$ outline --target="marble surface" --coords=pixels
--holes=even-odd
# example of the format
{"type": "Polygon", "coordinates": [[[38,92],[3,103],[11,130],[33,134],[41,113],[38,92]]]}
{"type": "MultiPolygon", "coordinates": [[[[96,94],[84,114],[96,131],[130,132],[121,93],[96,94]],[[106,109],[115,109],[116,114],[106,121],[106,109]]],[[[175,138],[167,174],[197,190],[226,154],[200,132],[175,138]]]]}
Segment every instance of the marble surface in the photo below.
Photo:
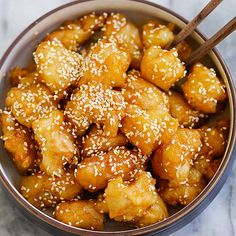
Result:
{"type": "MultiPolygon", "coordinates": [[[[221,235],[228,236],[232,236],[236,235],[236,161],[232,173],[221,191],[207,209],[199,216],[189,224],[172,235],[175,236],[189,235],[196,236],[216,236],[221,235]]],[[[0,57],[3,53],[18,34],[35,19],[50,10],[60,5],[69,2],[65,0],[0,0],[0,57]]],[[[0,236],[49,236],[49,234],[40,229],[24,218],[19,212],[8,200],[0,188],[0,236]]],[[[226,0],[201,24],[199,28],[208,36],[210,36],[230,19],[235,16],[236,0],[226,0]]],[[[209,1],[205,0],[154,0],[158,3],[176,11],[189,20],[209,1]]],[[[234,78],[236,78],[236,33],[234,33],[218,46],[220,52],[227,63],[230,70],[234,78]]]]}

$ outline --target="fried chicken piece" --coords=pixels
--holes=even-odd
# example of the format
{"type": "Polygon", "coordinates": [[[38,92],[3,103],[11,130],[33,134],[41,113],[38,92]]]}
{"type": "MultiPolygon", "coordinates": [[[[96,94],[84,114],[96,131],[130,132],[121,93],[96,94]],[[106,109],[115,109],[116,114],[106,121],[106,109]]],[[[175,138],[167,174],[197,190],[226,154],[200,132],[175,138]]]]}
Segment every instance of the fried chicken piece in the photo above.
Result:
{"type": "Polygon", "coordinates": [[[79,74],[81,65],[82,56],[75,52],[73,52],[65,48],[59,40],[55,39],[52,41],[44,41],[39,44],[34,54],[34,58],[36,65],[37,72],[39,73],[39,77],[40,81],[46,84],[49,88],[52,93],[60,99],[66,94],[66,90],[69,86],[74,85],[79,78],[79,74]]]}
{"type": "Polygon", "coordinates": [[[102,84],[95,82],[91,82],[86,85],[82,85],[71,97],[71,101],[68,102],[65,111],[66,116],[68,117],[77,129],[78,135],[83,135],[88,128],[90,124],[94,123],[98,125],[103,125],[104,134],[107,136],[114,137],[117,135],[119,125],[121,120],[124,116],[125,107],[126,105],[123,98],[122,94],[118,91],[112,90],[106,86],[102,84]]]}
{"type": "Polygon", "coordinates": [[[77,169],[75,173],[76,178],[79,184],[89,191],[91,192],[95,192],[100,189],[102,189],[106,187],[109,180],[119,176],[125,180],[129,180],[133,178],[136,173],[140,170],[145,169],[147,160],[147,157],[142,155],[136,150],[129,150],[124,147],[118,147],[113,149],[107,153],[103,153],[90,157],[85,158],[84,160],[79,163],[77,169]]]}
{"type": "Polygon", "coordinates": [[[79,47],[80,46],[92,37],[92,36],[95,32],[97,30],[103,26],[106,16],[106,14],[98,15],[93,12],[87,15],[85,15],[79,19],[74,20],[65,22],[59,29],[54,31],[47,36],[45,40],[54,41],[52,40],[58,39],[62,44],[65,48],[73,51],[77,51],[79,47]]]}
{"type": "Polygon", "coordinates": [[[136,175],[134,181],[129,183],[123,182],[122,178],[118,177],[114,179],[109,182],[104,194],[110,218],[119,221],[125,221],[132,222],[140,227],[146,225],[152,224],[156,222],[160,221],[164,219],[168,216],[168,212],[165,204],[156,191],[155,186],[156,181],[154,180],[149,172],[141,172],[136,175]]]}
{"type": "Polygon", "coordinates": [[[34,122],[32,126],[35,136],[35,138],[39,145],[42,155],[42,161],[40,165],[40,169],[45,172],[49,175],[53,176],[54,175],[61,176],[64,172],[64,164],[71,163],[76,156],[77,152],[77,148],[75,144],[74,145],[74,140],[72,136],[68,131],[66,125],[64,121],[63,113],[58,110],[54,110],[45,117],[41,118],[34,122]]]}
{"type": "Polygon", "coordinates": [[[100,213],[96,210],[94,205],[94,201],[88,200],[76,200],[78,201],[66,202],[61,203],[56,207],[55,214],[55,218],[60,221],[67,224],[77,227],[86,229],[95,230],[103,230],[104,228],[104,215],[100,213]]]}
{"type": "Polygon", "coordinates": [[[128,140],[125,136],[124,134],[119,131],[115,137],[108,137],[103,134],[103,130],[98,128],[94,125],[86,136],[84,136],[82,143],[82,153],[84,156],[88,156],[95,155],[98,153],[102,152],[106,152],[118,146],[125,146],[128,144],[128,140]]]}
{"type": "Polygon", "coordinates": [[[72,171],[65,173],[60,177],[54,176],[49,176],[44,173],[35,173],[30,176],[23,176],[21,180],[20,187],[20,191],[24,198],[25,198],[33,205],[38,208],[55,207],[56,204],[64,200],[71,200],[78,196],[78,195],[82,193],[82,188],[75,180],[74,174],[72,171]]]}
{"type": "Polygon", "coordinates": [[[151,46],[150,48],[145,51],[141,64],[141,74],[143,78],[154,84],[161,89],[165,91],[168,91],[174,84],[176,82],[181,79],[185,76],[185,67],[178,57],[178,53],[176,49],[172,49],[168,51],[164,50],[157,46],[151,46]]]}
{"type": "Polygon", "coordinates": [[[200,151],[201,147],[201,141],[199,131],[191,129],[179,128],[175,134],[170,142],[161,146],[161,147],[157,149],[152,160],[152,167],[154,174],[158,176],[163,179],[166,179],[170,181],[174,182],[178,185],[185,182],[188,178],[191,163],[194,158],[195,154],[200,151]]]}
{"type": "Polygon", "coordinates": [[[178,119],[180,125],[182,125],[187,128],[189,127],[193,128],[194,127],[198,124],[199,120],[205,116],[204,114],[198,111],[193,109],[188,103],[185,99],[180,93],[173,91],[172,90],[169,94],[170,113],[174,118],[178,119]]]}
{"type": "Polygon", "coordinates": [[[144,110],[139,107],[135,105],[127,105],[126,114],[125,118],[122,121],[122,125],[121,130],[126,136],[131,143],[139,149],[140,149],[142,153],[146,155],[150,155],[157,147],[163,143],[168,143],[176,131],[178,127],[178,121],[170,116],[170,114],[164,109],[148,110],[144,110]]]}
{"type": "Polygon", "coordinates": [[[40,118],[44,115],[53,110],[56,109],[56,105],[50,92],[47,87],[41,84],[34,84],[21,88],[15,87],[11,88],[7,94],[6,101],[6,105],[12,113],[19,123],[29,128],[32,128],[32,123],[40,118]]]}
{"type": "Polygon", "coordinates": [[[8,150],[12,157],[13,161],[17,168],[20,172],[24,172],[31,168],[35,159],[36,155],[36,152],[33,139],[29,129],[19,124],[15,119],[10,112],[5,111],[1,115],[1,123],[3,134],[4,147],[8,150]]]}
{"type": "Polygon", "coordinates": [[[202,192],[206,185],[206,182],[203,177],[201,173],[197,170],[193,168],[191,168],[189,174],[187,182],[178,186],[171,186],[171,184],[165,181],[161,183],[161,187],[159,191],[159,193],[162,198],[167,204],[175,206],[180,204],[181,205],[187,205],[191,202],[202,192]]]}
{"type": "Polygon", "coordinates": [[[191,73],[188,75],[187,80],[182,86],[183,91],[185,97],[190,105],[194,108],[204,113],[213,113],[217,112],[217,106],[218,102],[222,102],[227,99],[227,94],[225,90],[223,82],[218,79],[214,70],[213,69],[209,69],[200,63],[196,63],[193,67],[191,73]]]}
{"type": "Polygon", "coordinates": [[[79,82],[79,84],[86,84],[92,81],[96,81],[105,85],[116,87],[124,87],[126,80],[126,72],[130,64],[131,58],[129,52],[124,48],[118,45],[115,40],[103,39],[99,39],[97,43],[91,47],[90,51],[85,59],[84,58],[82,69],[82,77],[79,82]]]}
{"type": "Polygon", "coordinates": [[[111,14],[108,18],[104,27],[102,30],[103,32],[103,36],[108,37],[106,38],[116,39],[119,45],[125,48],[130,53],[131,57],[131,64],[130,66],[136,69],[139,69],[142,57],[142,43],[139,30],[136,26],[128,21],[125,16],[119,13],[111,13],[111,14]]]}
{"type": "Polygon", "coordinates": [[[168,111],[169,103],[167,95],[156,87],[156,86],[141,78],[140,72],[135,70],[133,70],[128,72],[127,78],[127,82],[126,86],[122,91],[122,93],[124,97],[126,102],[130,104],[136,105],[145,110],[151,110],[162,109],[168,111]]]}
{"type": "Polygon", "coordinates": [[[162,48],[164,48],[171,43],[174,39],[174,35],[172,31],[172,25],[164,25],[159,23],[155,21],[150,21],[142,27],[142,36],[143,44],[146,49],[150,48],[152,46],[159,46],[162,48]]]}

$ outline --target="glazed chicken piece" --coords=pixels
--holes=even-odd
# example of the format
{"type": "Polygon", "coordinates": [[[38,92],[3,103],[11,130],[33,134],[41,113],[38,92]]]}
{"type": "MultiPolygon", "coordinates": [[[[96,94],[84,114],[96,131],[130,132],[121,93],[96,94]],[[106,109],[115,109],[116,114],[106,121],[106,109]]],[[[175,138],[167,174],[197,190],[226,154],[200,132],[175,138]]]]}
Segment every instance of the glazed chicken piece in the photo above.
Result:
{"type": "Polygon", "coordinates": [[[205,117],[206,116],[202,113],[198,111],[193,109],[188,103],[183,96],[179,93],[174,91],[170,91],[169,94],[170,113],[174,118],[178,119],[180,125],[181,125],[187,128],[189,127],[194,128],[198,123],[200,119],[205,117]]]}
{"type": "Polygon", "coordinates": [[[32,128],[32,123],[40,118],[52,110],[56,109],[56,104],[53,99],[53,97],[47,87],[41,84],[33,84],[25,87],[24,88],[12,87],[7,94],[6,101],[6,105],[12,113],[19,123],[29,128],[32,128]]]}
{"type": "Polygon", "coordinates": [[[112,137],[108,137],[103,134],[103,130],[94,126],[93,126],[87,135],[83,137],[82,146],[82,152],[83,156],[87,156],[96,155],[97,153],[110,151],[111,149],[116,147],[119,146],[125,146],[128,144],[128,140],[125,136],[124,134],[119,131],[118,132],[116,136],[112,137]]]}
{"type": "Polygon", "coordinates": [[[74,175],[72,171],[65,173],[60,177],[54,176],[49,176],[44,173],[36,173],[30,176],[23,176],[21,180],[20,187],[20,191],[23,196],[33,205],[38,208],[55,207],[56,204],[64,200],[71,200],[78,196],[78,195],[82,193],[82,187],[77,183],[76,183],[74,175]]]}
{"type": "Polygon", "coordinates": [[[201,141],[199,132],[197,130],[189,129],[179,128],[169,143],[163,145],[157,149],[153,157],[152,162],[152,167],[154,174],[160,177],[160,178],[168,180],[174,182],[178,185],[186,182],[187,181],[190,169],[190,165],[193,160],[195,155],[200,151],[201,147],[201,141]]]}
{"type": "Polygon", "coordinates": [[[213,113],[217,112],[217,106],[218,102],[222,102],[227,99],[227,94],[225,90],[224,85],[217,77],[215,72],[213,69],[209,69],[201,64],[197,62],[193,67],[191,73],[188,75],[187,80],[182,86],[185,97],[190,105],[194,108],[204,113],[213,113]]]}
{"type": "Polygon", "coordinates": [[[103,33],[103,37],[104,36],[108,38],[117,40],[118,44],[123,47],[130,53],[131,57],[131,65],[130,65],[132,68],[139,69],[142,57],[142,43],[139,30],[138,29],[135,25],[129,22],[126,18],[126,17],[119,13],[111,13],[111,14],[107,19],[106,23],[103,29],[102,28],[103,33]]]}
{"type": "Polygon", "coordinates": [[[133,178],[136,173],[140,170],[145,169],[147,160],[147,157],[142,155],[136,150],[129,150],[124,147],[118,147],[113,149],[107,153],[103,153],[95,155],[91,157],[86,158],[78,164],[77,170],[75,171],[75,175],[78,183],[86,189],[91,192],[95,192],[106,187],[109,180],[119,176],[125,180],[129,180],[133,178]]]}
{"type": "Polygon", "coordinates": [[[34,141],[33,141],[31,132],[28,128],[21,125],[15,119],[10,112],[5,111],[0,115],[1,121],[1,125],[3,133],[3,136],[4,146],[9,153],[11,154],[13,161],[20,172],[24,172],[31,168],[35,159],[36,153],[34,141]]]}
{"type": "Polygon", "coordinates": [[[97,30],[103,26],[106,18],[106,13],[99,15],[94,13],[90,13],[90,14],[84,16],[79,19],[74,20],[65,22],[58,30],[54,31],[47,36],[45,40],[54,41],[52,40],[58,39],[62,44],[65,48],[73,51],[77,51],[80,46],[92,37],[92,36],[95,32],[97,30]]]}
{"type": "Polygon", "coordinates": [[[176,131],[179,125],[177,120],[171,117],[169,113],[164,109],[148,110],[144,110],[139,107],[135,105],[127,105],[126,114],[125,118],[122,121],[122,125],[121,130],[126,136],[131,143],[135,146],[145,155],[150,155],[157,147],[163,143],[168,143],[176,131]]]}
{"type": "Polygon", "coordinates": [[[45,117],[41,118],[34,122],[32,127],[34,132],[35,138],[38,144],[42,154],[42,161],[40,165],[40,169],[45,172],[49,175],[53,176],[54,175],[61,176],[64,172],[64,165],[68,163],[72,163],[74,158],[76,158],[77,151],[77,147],[74,143],[74,140],[72,136],[68,131],[66,125],[64,121],[64,117],[62,112],[58,110],[54,110],[45,117]]]}
{"type": "Polygon", "coordinates": [[[150,48],[152,46],[159,46],[162,48],[164,48],[171,43],[174,39],[173,28],[173,24],[164,25],[159,23],[159,22],[154,21],[150,21],[142,27],[142,36],[143,44],[146,49],[150,48]]]}
{"type": "Polygon", "coordinates": [[[128,72],[127,77],[127,83],[125,87],[122,91],[122,95],[124,96],[126,102],[130,104],[136,105],[145,110],[154,110],[161,109],[165,111],[168,111],[169,103],[167,95],[156,87],[156,86],[141,78],[140,72],[135,70],[133,70],[128,72]]]}
{"type": "Polygon", "coordinates": [[[44,41],[39,44],[34,54],[34,58],[36,65],[37,72],[40,74],[39,78],[41,82],[46,84],[54,95],[60,99],[65,95],[66,90],[69,86],[74,85],[79,78],[79,74],[81,65],[82,56],[75,52],[73,52],[65,48],[62,44],[57,38],[52,41],[44,41]]]}
{"type": "Polygon", "coordinates": [[[156,191],[155,186],[156,181],[154,180],[149,172],[141,172],[136,175],[134,182],[124,182],[121,177],[117,177],[109,182],[104,194],[105,200],[110,218],[119,221],[124,221],[133,222],[137,226],[141,227],[147,225],[160,221],[164,219],[168,216],[168,212],[165,204],[156,191]]]}
{"type": "Polygon", "coordinates": [[[170,182],[168,185],[168,181],[165,181],[161,183],[161,189],[160,187],[159,193],[162,198],[167,204],[175,206],[178,205],[187,205],[191,202],[202,192],[206,185],[206,182],[201,173],[197,170],[193,168],[191,168],[189,174],[187,182],[178,186],[171,186],[170,182]]]}
{"type": "Polygon", "coordinates": [[[83,135],[88,128],[90,124],[94,123],[98,125],[98,126],[102,124],[105,136],[114,137],[117,135],[119,125],[121,120],[124,116],[125,108],[126,104],[122,95],[119,91],[112,90],[106,86],[100,83],[95,82],[91,82],[86,85],[82,85],[71,97],[71,101],[68,102],[65,111],[66,116],[68,117],[77,129],[78,135],[83,135]]]}
{"type": "Polygon", "coordinates": [[[100,213],[96,210],[94,205],[94,201],[90,200],[76,200],[78,201],[67,202],[63,202],[58,205],[57,206],[55,212],[55,218],[60,221],[67,224],[77,227],[86,229],[95,230],[103,230],[104,228],[104,215],[100,213]]]}
{"type": "Polygon", "coordinates": [[[141,64],[141,74],[143,78],[154,84],[161,89],[165,91],[168,91],[174,84],[176,82],[184,77],[186,72],[185,71],[185,67],[178,57],[178,53],[176,49],[172,49],[168,51],[162,49],[158,46],[151,46],[150,48],[145,51],[141,64]]]}
{"type": "Polygon", "coordinates": [[[88,55],[83,62],[82,71],[82,77],[80,80],[79,84],[86,84],[93,81],[96,81],[105,85],[116,87],[124,87],[126,80],[126,72],[130,64],[131,59],[128,51],[124,48],[118,45],[118,43],[114,40],[103,39],[99,39],[97,43],[91,47],[90,51],[89,51],[88,55]]]}

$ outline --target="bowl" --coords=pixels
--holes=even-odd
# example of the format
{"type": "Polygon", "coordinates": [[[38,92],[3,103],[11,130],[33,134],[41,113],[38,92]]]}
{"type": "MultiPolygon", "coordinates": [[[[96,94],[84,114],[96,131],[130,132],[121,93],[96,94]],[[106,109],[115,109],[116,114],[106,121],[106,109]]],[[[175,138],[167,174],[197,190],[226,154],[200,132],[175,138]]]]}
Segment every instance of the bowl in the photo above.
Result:
{"type": "MultiPolygon", "coordinates": [[[[209,66],[213,66],[225,83],[228,95],[229,105],[230,129],[228,142],[224,157],[215,175],[197,198],[188,205],[173,214],[165,220],[143,228],[137,229],[128,229],[122,224],[109,223],[104,231],[100,232],[82,229],[67,225],[58,221],[51,217],[50,213],[43,212],[37,209],[24,199],[18,191],[19,181],[19,175],[3,147],[3,142],[0,143],[0,179],[3,187],[20,210],[23,211],[24,215],[47,231],[57,235],[145,235],[166,235],[173,232],[187,224],[207,207],[217,194],[224,184],[232,166],[235,156],[234,146],[236,138],[236,114],[234,109],[236,106],[236,95],[231,76],[225,64],[217,50],[213,50],[203,59],[203,63],[209,66]]],[[[56,28],[66,20],[78,17],[93,11],[101,12],[105,11],[109,12],[114,11],[123,13],[131,20],[139,26],[150,19],[157,19],[166,22],[174,22],[180,30],[186,25],[187,21],[177,14],[157,4],[141,0],[123,0],[115,1],[105,0],[101,1],[89,0],[80,0],[69,3],[49,12],[38,19],[22,32],[11,45],[3,56],[0,62],[0,108],[4,108],[4,102],[6,94],[9,89],[9,82],[7,76],[7,72],[13,67],[17,65],[22,66],[26,65],[32,58],[32,53],[35,49],[35,45],[41,41],[47,33],[56,28]]],[[[197,30],[191,34],[191,36],[188,41],[195,48],[207,39],[197,30]]]]}

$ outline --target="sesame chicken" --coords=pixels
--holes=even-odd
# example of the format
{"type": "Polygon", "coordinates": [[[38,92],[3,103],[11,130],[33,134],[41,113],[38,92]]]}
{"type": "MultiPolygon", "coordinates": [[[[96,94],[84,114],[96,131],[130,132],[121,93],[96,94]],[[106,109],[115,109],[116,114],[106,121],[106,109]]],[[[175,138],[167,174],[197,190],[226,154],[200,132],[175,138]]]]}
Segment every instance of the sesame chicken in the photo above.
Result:
{"type": "Polygon", "coordinates": [[[72,135],[67,131],[66,125],[64,121],[64,117],[62,112],[58,110],[54,110],[45,117],[39,119],[33,123],[32,127],[34,132],[35,138],[38,144],[42,154],[42,161],[40,165],[40,169],[45,172],[49,175],[53,176],[54,175],[61,176],[64,172],[64,166],[65,164],[73,162],[73,158],[76,158],[77,148],[74,142],[72,135]]]}
{"type": "Polygon", "coordinates": [[[170,181],[174,182],[178,185],[185,182],[187,179],[189,174],[191,163],[194,158],[195,154],[200,151],[201,147],[201,141],[199,131],[191,129],[178,128],[177,132],[175,134],[170,142],[163,145],[159,148],[156,151],[151,162],[152,164],[153,173],[163,179],[166,179],[170,181]]]}
{"type": "Polygon", "coordinates": [[[165,202],[166,203],[173,206],[180,205],[186,205],[193,201],[198,195],[201,191],[202,192],[206,185],[206,182],[201,173],[197,170],[191,167],[188,178],[186,182],[180,185],[176,186],[171,186],[171,184],[166,181],[162,181],[160,184],[161,186],[158,192],[162,198],[165,202]]]}
{"type": "Polygon", "coordinates": [[[218,79],[214,70],[213,69],[209,69],[200,63],[196,63],[193,67],[191,73],[187,76],[187,80],[182,86],[183,92],[185,97],[190,105],[194,108],[204,113],[213,113],[217,112],[217,106],[218,102],[222,102],[227,99],[227,95],[223,83],[218,79]]]}
{"type": "Polygon", "coordinates": [[[52,32],[52,33],[48,34],[45,40],[48,41],[52,41],[56,39],[58,39],[62,44],[65,48],[73,51],[77,51],[79,47],[80,46],[84,43],[91,38],[91,37],[95,32],[97,30],[102,27],[106,18],[107,14],[105,13],[101,15],[96,14],[93,12],[78,19],[70,21],[65,22],[59,29],[52,32]]]}
{"type": "Polygon", "coordinates": [[[148,110],[144,110],[139,107],[135,105],[127,105],[126,111],[126,115],[122,121],[122,125],[121,130],[126,136],[131,143],[135,146],[145,155],[151,155],[156,148],[163,143],[168,143],[176,131],[179,125],[177,120],[171,117],[169,113],[164,109],[148,110]]]}
{"type": "Polygon", "coordinates": [[[36,154],[35,145],[30,131],[27,127],[20,125],[12,115],[10,112],[5,111],[0,115],[3,134],[4,147],[8,150],[12,157],[13,161],[20,172],[24,172],[28,170],[28,169],[32,167],[36,154]]]}
{"type": "Polygon", "coordinates": [[[124,48],[118,45],[116,40],[103,39],[99,39],[97,43],[92,46],[87,56],[83,62],[81,74],[81,78],[78,84],[86,84],[92,81],[96,81],[105,85],[116,87],[124,87],[126,80],[126,72],[131,62],[131,58],[129,52],[124,48]]]}
{"type": "Polygon", "coordinates": [[[116,136],[112,137],[108,137],[103,134],[103,130],[100,128],[95,127],[97,126],[93,126],[87,135],[83,136],[82,145],[82,153],[84,157],[94,155],[101,152],[105,152],[109,151],[113,148],[120,146],[125,146],[128,144],[128,140],[124,134],[119,131],[118,132],[116,136]]]}
{"type": "Polygon", "coordinates": [[[119,13],[111,13],[111,14],[107,19],[106,23],[102,30],[103,34],[103,36],[108,37],[106,38],[116,39],[119,45],[125,48],[130,53],[131,57],[131,65],[130,65],[132,68],[139,69],[142,57],[142,43],[139,30],[136,26],[127,20],[125,16],[119,13]]]}
{"type": "Polygon", "coordinates": [[[152,46],[146,50],[142,59],[141,66],[141,74],[143,78],[154,84],[162,90],[167,91],[174,85],[174,83],[181,79],[185,76],[185,67],[178,57],[178,53],[176,49],[172,49],[168,51],[162,49],[158,46],[152,46]]]}
{"type": "Polygon", "coordinates": [[[140,170],[145,169],[147,160],[147,157],[142,155],[136,150],[129,150],[124,147],[117,147],[106,153],[102,153],[88,157],[79,163],[75,173],[76,178],[78,183],[86,189],[91,192],[95,192],[100,189],[104,189],[107,185],[108,181],[113,178],[119,176],[125,180],[129,180],[133,178],[136,173],[140,170]]]}
{"type": "Polygon", "coordinates": [[[154,21],[150,21],[142,27],[142,36],[143,44],[146,49],[150,48],[152,46],[159,46],[162,48],[164,48],[171,43],[174,39],[174,35],[172,31],[172,25],[164,25],[159,23],[159,22],[154,21]]]}
{"type": "Polygon", "coordinates": [[[67,88],[72,85],[76,83],[79,78],[79,74],[81,65],[82,56],[75,52],[73,52],[65,48],[62,44],[57,38],[52,41],[44,41],[38,45],[37,49],[34,53],[34,58],[36,65],[37,72],[39,73],[39,80],[43,83],[47,85],[52,93],[60,99],[64,96],[67,88]]]}
{"type": "Polygon", "coordinates": [[[99,230],[99,231],[104,229],[104,222],[105,220],[104,215],[100,213],[96,210],[94,205],[94,201],[90,200],[75,200],[77,201],[73,201],[69,202],[70,201],[63,202],[57,205],[55,212],[55,218],[60,221],[73,226],[86,229],[95,230],[99,230]]]}
{"type": "MultiPolygon", "coordinates": [[[[65,19],[65,23],[44,36],[39,32],[34,32],[43,40],[38,42],[28,64],[23,60],[11,70],[4,72],[6,79],[3,84],[6,89],[10,82],[10,88],[6,95],[5,108],[0,109],[0,120],[2,132],[0,138],[11,159],[6,159],[7,163],[12,160],[12,164],[17,168],[11,171],[20,173],[19,192],[29,203],[62,223],[83,229],[90,235],[91,230],[102,231],[129,229],[148,226],[167,219],[169,210],[171,215],[192,202],[224,166],[223,159],[226,153],[230,129],[232,108],[227,97],[226,86],[216,75],[215,71],[197,62],[191,69],[185,65],[192,51],[191,46],[197,47],[192,40],[183,41],[173,48],[175,25],[171,23],[160,23],[147,17],[144,22],[136,21],[137,26],[130,20],[135,16],[124,13],[103,13],[99,12],[88,13],[75,19],[65,19]]],[[[214,63],[207,58],[208,65],[214,63]]]]}
{"type": "Polygon", "coordinates": [[[140,72],[136,70],[133,70],[128,72],[127,77],[127,83],[125,87],[122,91],[122,95],[124,96],[126,102],[130,104],[136,105],[145,110],[153,110],[160,109],[168,111],[169,103],[167,95],[156,87],[156,86],[141,78],[140,72]]]}
{"type": "Polygon", "coordinates": [[[71,100],[68,102],[65,110],[65,114],[71,121],[75,126],[77,130],[78,135],[83,135],[88,128],[90,124],[94,123],[98,125],[103,125],[104,135],[111,137],[115,137],[117,134],[119,125],[121,120],[124,116],[125,109],[126,105],[123,97],[121,93],[110,88],[100,83],[95,82],[89,82],[87,86],[86,84],[80,86],[80,88],[71,96],[71,100]]]}
{"type": "Polygon", "coordinates": [[[32,128],[32,123],[40,118],[52,110],[56,109],[56,104],[53,99],[53,97],[48,89],[45,85],[39,84],[32,84],[21,88],[16,87],[12,87],[7,94],[6,101],[5,100],[6,105],[11,112],[19,123],[29,128],[32,128]]]}
{"type": "Polygon", "coordinates": [[[35,173],[29,176],[23,176],[20,183],[20,191],[24,198],[25,198],[33,205],[38,208],[42,208],[53,207],[58,203],[65,200],[71,200],[78,196],[78,195],[82,193],[82,188],[77,182],[76,184],[75,178],[72,171],[68,171],[68,172],[63,174],[61,177],[53,176],[49,176],[42,172],[35,173]]]}
{"type": "Polygon", "coordinates": [[[174,118],[178,119],[180,125],[182,125],[187,128],[189,127],[193,128],[194,127],[199,123],[200,119],[205,117],[206,116],[202,113],[198,111],[193,109],[188,103],[182,95],[178,92],[173,91],[169,91],[169,99],[170,109],[170,113],[174,118]]]}
{"type": "Polygon", "coordinates": [[[105,200],[109,214],[109,217],[117,221],[125,221],[131,222],[137,226],[140,227],[154,223],[155,223],[164,219],[168,216],[168,212],[165,204],[159,196],[156,191],[155,185],[156,181],[154,180],[149,172],[139,172],[135,177],[134,181],[130,182],[124,182],[121,177],[117,177],[109,182],[104,194],[105,200]]]}

